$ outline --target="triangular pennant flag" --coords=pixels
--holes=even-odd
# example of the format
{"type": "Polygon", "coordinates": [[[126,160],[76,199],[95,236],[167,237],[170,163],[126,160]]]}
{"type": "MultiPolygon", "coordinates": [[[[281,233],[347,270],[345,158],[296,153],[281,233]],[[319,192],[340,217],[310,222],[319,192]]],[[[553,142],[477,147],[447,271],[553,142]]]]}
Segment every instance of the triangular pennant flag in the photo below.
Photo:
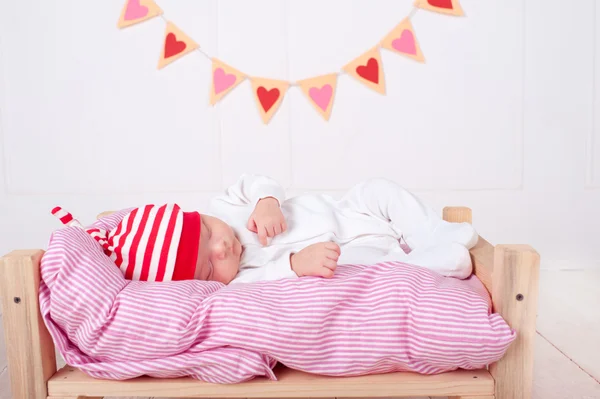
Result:
{"type": "Polygon", "coordinates": [[[459,0],[415,0],[414,6],[420,8],[431,11],[449,15],[458,16],[463,16],[464,13],[460,5],[459,0]]]}
{"type": "Polygon", "coordinates": [[[241,72],[216,59],[213,59],[212,70],[212,83],[210,91],[210,104],[214,105],[238,85],[245,80],[246,76],[241,72]]]}
{"type": "Polygon", "coordinates": [[[126,0],[121,13],[117,26],[118,28],[122,28],[142,22],[155,17],[163,13],[162,9],[152,0],[126,0]]]}
{"type": "Polygon", "coordinates": [[[337,82],[337,74],[329,74],[299,81],[298,84],[306,96],[314,107],[326,121],[329,120],[334,100],[337,82]]]}
{"type": "Polygon", "coordinates": [[[252,86],[254,94],[261,117],[264,123],[267,124],[279,107],[287,90],[289,87],[289,83],[285,81],[259,78],[252,78],[252,86]]]}
{"type": "Polygon", "coordinates": [[[193,40],[179,29],[171,22],[167,22],[162,49],[158,65],[158,69],[160,69],[185,55],[199,47],[193,40]]]}
{"type": "Polygon", "coordinates": [[[375,91],[381,94],[385,94],[385,81],[380,53],[378,48],[375,47],[352,61],[343,68],[348,74],[375,91]]]}
{"type": "Polygon", "coordinates": [[[424,58],[411,23],[409,19],[405,19],[398,25],[385,37],[381,43],[382,47],[394,52],[401,54],[419,62],[424,62],[424,58]]]}

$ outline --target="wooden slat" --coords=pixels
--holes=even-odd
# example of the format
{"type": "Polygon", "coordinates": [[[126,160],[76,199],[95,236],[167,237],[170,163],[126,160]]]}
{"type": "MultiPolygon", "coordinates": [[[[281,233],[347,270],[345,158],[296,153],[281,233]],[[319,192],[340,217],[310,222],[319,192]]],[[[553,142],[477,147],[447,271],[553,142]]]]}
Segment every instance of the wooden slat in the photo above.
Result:
{"type": "MultiPolygon", "coordinates": [[[[98,397],[80,396],[62,396],[58,397],[54,396],[48,396],[47,399],[105,399],[102,397],[98,397]]],[[[134,398],[136,399],[151,399],[149,398],[134,398]]],[[[118,398],[121,399],[129,399],[127,398],[118,398]]],[[[129,398],[132,399],[134,399],[133,398],[129,398]]]]}
{"type": "Polygon", "coordinates": [[[40,278],[39,264],[43,254],[43,250],[22,250],[13,252],[0,259],[0,294],[2,301],[4,331],[7,344],[7,357],[12,395],[13,399],[45,399],[47,394],[46,387],[46,381],[56,372],[54,345],[40,314],[38,297],[40,278]]]}
{"type": "Polygon", "coordinates": [[[448,397],[448,399],[495,399],[495,397],[493,396],[455,396],[451,397],[448,397]]]}
{"type": "Polygon", "coordinates": [[[231,398],[294,398],[319,397],[324,398],[343,397],[347,398],[421,396],[482,396],[491,395],[494,390],[494,381],[487,370],[466,371],[462,370],[429,376],[412,373],[394,373],[343,378],[327,377],[309,374],[282,367],[275,369],[279,381],[272,381],[262,378],[244,383],[223,385],[204,383],[190,378],[162,379],[143,377],[125,381],[110,381],[93,379],[82,372],[71,367],[65,367],[57,372],[48,382],[49,396],[129,396],[231,398]]]}
{"type": "Polygon", "coordinates": [[[495,380],[496,398],[527,399],[531,398],[533,382],[533,363],[536,329],[540,258],[538,253],[528,245],[497,245],[495,253],[492,299],[495,312],[499,313],[510,326],[516,331],[517,337],[501,360],[490,366],[490,372],[495,380]]]}

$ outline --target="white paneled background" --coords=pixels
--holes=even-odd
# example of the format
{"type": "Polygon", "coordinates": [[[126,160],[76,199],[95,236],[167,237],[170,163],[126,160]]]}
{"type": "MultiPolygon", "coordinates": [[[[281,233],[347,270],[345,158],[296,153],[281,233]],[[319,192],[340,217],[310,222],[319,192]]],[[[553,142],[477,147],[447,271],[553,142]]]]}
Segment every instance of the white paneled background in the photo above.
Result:
{"type": "MultiPolygon", "coordinates": [[[[18,248],[45,247],[50,231],[61,226],[48,212],[56,204],[71,210],[82,222],[90,222],[99,211],[164,201],[176,201],[185,208],[202,210],[207,199],[229,186],[242,172],[267,174],[279,180],[292,195],[308,190],[339,194],[366,177],[389,177],[415,192],[440,212],[443,205],[465,205],[473,208],[475,227],[494,243],[529,243],[540,251],[545,268],[600,268],[600,6],[593,0],[578,0],[576,7],[559,0],[461,0],[467,17],[449,17],[424,11],[417,12],[412,21],[427,61],[422,65],[383,50],[387,96],[376,94],[347,76],[341,76],[330,122],[324,122],[297,88],[291,88],[269,126],[262,125],[248,82],[243,83],[214,108],[208,105],[211,63],[195,52],[160,70],[156,70],[165,23],[160,17],[119,31],[115,26],[124,0],[86,1],[0,1],[0,249],[2,253],[18,248]]],[[[411,10],[412,0],[157,0],[167,16],[211,54],[252,76],[297,80],[334,71],[375,44],[411,10]]]]}

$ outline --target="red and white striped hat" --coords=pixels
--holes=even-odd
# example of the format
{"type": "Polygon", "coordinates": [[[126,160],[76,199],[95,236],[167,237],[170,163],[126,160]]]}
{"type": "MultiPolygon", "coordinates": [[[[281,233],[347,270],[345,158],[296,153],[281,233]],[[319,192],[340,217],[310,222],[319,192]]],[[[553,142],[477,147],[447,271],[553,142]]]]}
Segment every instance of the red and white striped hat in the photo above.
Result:
{"type": "Polygon", "coordinates": [[[201,218],[199,212],[183,212],[177,204],[167,204],[161,206],[149,205],[131,210],[111,232],[96,228],[85,228],[68,212],[59,207],[53,209],[52,214],[59,218],[64,225],[82,228],[101,244],[105,252],[122,271],[126,279],[145,281],[164,281],[193,279],[197,262],[201,225],[201,218]]]}

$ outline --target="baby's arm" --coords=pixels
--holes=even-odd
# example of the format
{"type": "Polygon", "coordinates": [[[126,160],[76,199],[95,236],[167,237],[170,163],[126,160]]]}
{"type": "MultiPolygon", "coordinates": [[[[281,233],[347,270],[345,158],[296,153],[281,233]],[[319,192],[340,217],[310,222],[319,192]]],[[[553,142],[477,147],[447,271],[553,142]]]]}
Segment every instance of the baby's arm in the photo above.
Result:
{"type": "Polygon", "coordinates": [[[216,198],[217,201],[224,201],[230,204],[243,206],[248,204],[254,209],[260,200],[269,197],[276,199],[280,206],[285,199],[285,191],[282,186],[278,184],[275,180],[266,176],[249,174],[243,174],[238,180],[226,190],[225,195],[216,198]]]}
{"type": "Polygon", "coordinates": [[[232,214],[232,207],[248,208],[246,229],[258,234],[261,244],[267,245],[267,237],[273,237],[284,232],[287,228],[283,214],[280,208],[285,199],[285,190],[273,179],[265,176],[248,174],[243,174],[237,182],[228,188],[224,194],[213,199],[210,205],[210,213],[218,217],[224,218],[232,214]]]}
{"type": "Polygon", "coordinates": [[[292,270],[290,259],[292,254],[292,250],[279,247],[271,247],[266,250],[254,245],[245,248],[242,265],[237,275],[232,283],[246,283],[262,281],[271,281],[292,278],[296,278],[297,274],[292,270]]]}
{"type": "MultiPolygon", "coordinates": [[[[278,250],[270,256],[271,259],[264,264],[261,260],[261,256],[262,252],[252,252],[246,254],[248,264],[254,263],[261,266],[251,266],[247,265],[242,268],[232,283],[264,281],[268,281],[307,276],[331,278],[334,274],[340,254],[340,248],[336,243],[330,242],[321,242],[309,246],[295,253],[289,250],[278,250]]],[[[261,251],[257,248],[248,248],[248,251],[261,251]]]]}

